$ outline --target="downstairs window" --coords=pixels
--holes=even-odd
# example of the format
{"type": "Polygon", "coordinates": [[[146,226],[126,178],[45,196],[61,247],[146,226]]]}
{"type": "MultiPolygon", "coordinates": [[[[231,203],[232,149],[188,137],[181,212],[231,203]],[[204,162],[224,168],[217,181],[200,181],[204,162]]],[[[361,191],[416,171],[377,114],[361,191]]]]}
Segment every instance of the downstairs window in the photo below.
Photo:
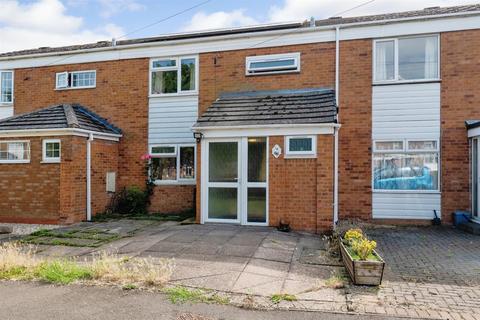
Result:
{"type": "Polygon", "coordinates": [[[152,175],[156,182],[162,183],[175,182],[179,183],[184,182],[195,182],[195,147],[192,145],[163,145],[161,146],[152,146],[150,151],[152,168],[152,175]]]}
{"type": "Polygon", "coordinates": [[[374,141],[373,164],[373,191],[439,191],[439,148],[437,140],[397,140],[393,141],[374,141]]]}
{"type": "Polygon", "coordinates": [[[30,160],[30,141],[2,141],[0,144],[0,163],[28,163],[30,160]]]}

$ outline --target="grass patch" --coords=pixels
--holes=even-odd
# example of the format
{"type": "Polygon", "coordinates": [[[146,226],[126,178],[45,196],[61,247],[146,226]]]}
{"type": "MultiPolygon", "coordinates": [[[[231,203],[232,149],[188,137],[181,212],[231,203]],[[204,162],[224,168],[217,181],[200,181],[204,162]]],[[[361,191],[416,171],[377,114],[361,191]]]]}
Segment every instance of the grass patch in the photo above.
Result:
{"type": "Polygon", "coordinates": [[[77,263],[73,261],[67,260],[54,260],[52,261],[47,261],[40,264],[35,271],[36,278],[50,283],[61,284],[68,284],[82,280],[91,279],[93,275],[92,270],[86,266],[82,266],[77,263]]]}
{"type": "Polygon", "coordinates": [[[179,213],[163,214],[128,214],[106,213],[98,214],[93,217],[93,221],[100,222],[104,222],[112,220],[128,219],[135,220],[160,221],[175,221],[179,222],[189,218],[193,218],[195,215],[192,209],[184,212],[179,213]]]}
{"type": "Polygon", "coordinates": [[[276,304],[280,303],[282,301],[286,301],[290,302],[297,301],[297,299],[295,295],[287,294],[275,294],[270,297],[270,299],[271,301],[276,304]]]}
{"type": "Polygon", "coordinates": [[[127,291],[132,290],[134,290],[138,288],[138,286],[134,284],[126,284],[122,286],[122,289],[127,291]]]}
{"type": "Polygon", "coordinates": [[[133,286],[140,287],[161,287],[169,281],[174,269],[173,261],[169,259],[137,258],[120,257],[114,254],[102,253],[95,255],[89,260],[80,262],[74,259],[43,259],[36,257],[31,247],[22,246],[18,243],[7,243],[0,246],[0,279],[9,280],[39,280],[57,284],[68,284],[81,281],[115,284],[129,287],[133,286]]]}
{"type": "Polygon", "coordinates": [[[347,279],[343,276],[341,275],[333,275],[325,281],[325,286],[332,289],[341,289],[345,287],[347,279]]]}
{"type": "Polygon", "coordinates": [[[51,230],[41,229],[20,240],[24,243],[40,245],[58,245],[80,247],[98,247],[104,244],[122,238],[117,234],[109,233],[101,230],[91,229],[75,229],[67,231],[59,230],[51,230]]]}
{"type": "Polygon", "coordinates": [[[175,286],[177,287],[167,288],[163,291],[167,294],[168,299],[174,304],[190,302],[191,303],[205,303],[228,304],[230,300],[226,297],[223,297],[216,294],[208,294],[206,291],[198,289],[191,289],[180,286],[175,286]]]}

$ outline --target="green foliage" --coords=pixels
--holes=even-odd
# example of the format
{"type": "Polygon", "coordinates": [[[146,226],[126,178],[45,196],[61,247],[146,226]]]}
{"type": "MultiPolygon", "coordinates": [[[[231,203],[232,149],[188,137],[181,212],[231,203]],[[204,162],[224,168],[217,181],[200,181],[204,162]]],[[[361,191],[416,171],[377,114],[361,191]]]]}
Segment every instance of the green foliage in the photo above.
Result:
{"type": "Polygon", "coordinates": [[[41,263],[37,268],[35,272],[36,277],[44,281],[57,284],[69,284],[79,280],[92,279],[92,273],[90,269],[82,266],[72,261],[66,260],[55,260],[41,263]]]}
{"type": "Polygon", "coordinates": [[[290,302],[294,301],[298,301],[297,300],[296,296],[288,294],[275,294],[270,297],[270,299],[271,301],[276,304],[280,303],[282,301],[288,301],[290,302]]]}
{"type": "Polygon", "coordinates": [[[149,198],[149,193],[136,186],[132,186],[124,189],[117,194],[114,199],[111,207],[109,211],[120,214],[145,214],[148,212],[149,198]]]}
{"type": "Polygon", "coordinates": [[[127,291],[130,290],[134,290],[138,288],[138,286],[134,284],[126,284],[124,285],[123,285],[122,289],[127,291]]]}
{"type": "Polygon", "coordinates": [[[208,303],[227,304],[229,303],[229,299],[225,297],[222,297],[216,294],[208,295],[205,291],[198,289],[190,289],[180,286],[176,286],[178,287],[167,288],[163,291],[167,294],[168,299],[173,303],[184,303],[188,302],[195,303],[208,303]]]}

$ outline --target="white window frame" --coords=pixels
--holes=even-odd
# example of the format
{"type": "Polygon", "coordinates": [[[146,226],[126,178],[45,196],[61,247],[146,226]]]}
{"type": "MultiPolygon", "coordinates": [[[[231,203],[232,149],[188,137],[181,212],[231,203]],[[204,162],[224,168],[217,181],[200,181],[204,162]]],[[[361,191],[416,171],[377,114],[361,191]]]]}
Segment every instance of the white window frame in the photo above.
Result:
{"type": "Polygon", "coordinates": [[[198,94],[199,80],[199,61],[198,56],[178,56],[176,57],[165,57],[153,58],[150,60],[149,75],[149,97],[158,97],[173,96],[194,95],[198,94]],[[156,94],[152,93],[152,76],[153,72],[160,71],[177,71],[177,93],[164,93],[156,94]],[[181,61],[186,59],[195,59],[195,90],[181,90],[181,61]],[[158,67],[154,68],[153,65],[155,61],[159,61],[162,60],[176,60],[176,66],[162,67],[158,67]]]}
{"type": "Polygon", "coordinates": [[[68,90],[85,89],[89,89],[96,88],[97,73],[96,70],[81,70],[83,71],[78,71],[66,72],[56,73],[55,90],[68,90]],[[95,75],[94,83],[93,85],[85,86],[73,86],[73,75],[76,74],[82,74],[84,73],[94,73],[95,75]],[[58,80],[60,75],[64,75],[66,74],[67,76],[67,82],[66,86],[59,86],[58,80]]]}
{"type": "Polygon", "coordinates": [[[44,139],[42,142],[42,163],[60,163],[61,161],[61,140],[59,139],[44,139]],[[45,146],[50,143],[58,143],[59,145],[59,157],[48,157],[47,154],[47,147],[45,146]]]}
{"type": "Polygon", "coordinates": [[[278,54],[265,55],[255,56],[250,56],[246,57],[245,72],[247,76],[263,75],[268,74],[293,73],[297,73],[301,71],[301,55],[299,51],[294,53],[278,54]],[[251,64],[257,62],[264,62],[282,60],[288,60],[292,58],[295,62],[294,67],[296,68],[294,69],[285,70],[285,67],[276,67],[260,68],[254,69],[261,72],[253,72],[253,69],[251,68],[251,64]]]}
{"type": "Polygon", "coordinates": [[[174,184],[184,185],[183,184],[191,185],[192,184],[196,184],[197,173],[196,164],[196,144],[156,144],[150,146],[149,154],[150,154],[152,158],[171,158],[176,157],[176,180],[156,180],[153,182],[157,185],[174,184]],[[190,179],[180,178],[180,149],[183,147],[194,147],[194,178],[190,179]],[[153,154],[151,150],[155,147],[175,147],[175,153],[153,154]]]}
{"type": "Polygon", "coordinates": [[[373,84],[403,83],[429,82],[434,81],[441,81],[440,72],[440,67],[441,63],[440,59],[441,55],[440,48],[441,50],[440,37],[438,34],[424,34],[422,35],[410,36],[406,36],[394,38],[390,38],[374,39],[373,44],[373,54],[372,73],[373,84]],[[429,79],[421,79],[399,80],[399,40],[403,39],[424,38],[428,37],[437,37],[437,77],[429,79]],[[376,46],[378,42],[388,42],[393,40],[394,44],[394,79],[388,80],[376,80],[376,46]]]}
{"type": "Polygon", "coordinates": [[[14,74],[13,70],[0,70],[0,80],[1,80],[1,74],[4,73],[11,73],[12,77],[12,98],[10,102],[5,102],[1,101],[1,88],[2,84],[1,81],[0,82],[0,106],[2,105],[6,105],[10,106],[13,105],[14,101],[14,74]]]}
{"type": "Polygon", "coordinates": [[[372,141],[373,149],[372,155],[371,170],[371,186],[372,192],[377,193],[411,193],[432,194],[437,194],[441,193],[441,167],[440,140],[438,139],[424,138],[426,139],[392,139],[384,140],[376,139],[372,141]],[[401,190],[379,189],[374,188],[374,160],[375,153],[392,154],[404,154],[427,153],[436,153],[438,157],[438,173],[437,190],[401,190]],[[408,141],[436,141],[436,149],[408,149],[408,141]],[[376,142],[398,142],[403,140],[403,146],[402,150],[376,150],[376,142]]]}
{"type": "Polygon", "coordinates": [[[297,136],[294,135],[290,136],[286,136],[285,139],[285,158],[315,158],[317,154],[316,149],[317,151],[317,136],[315,135],[301,135],[297,136]],[[293,139],[311,139],[312,141],[312,150],[308,151],[290,151],[290,140],[293,139]]]}
{"type": "Polygon", "coordinates": [[[29,140],[10,140],[6,141],[0,141],[0,143],[27,143],[28,148],[27,151],[28,149],[27,155],[28,153],[28,159],[16,160],[6,160],[0,159],[0,164],[9,164],[26,163],[30,163],[31,159],[31,145],[29,140]]]}

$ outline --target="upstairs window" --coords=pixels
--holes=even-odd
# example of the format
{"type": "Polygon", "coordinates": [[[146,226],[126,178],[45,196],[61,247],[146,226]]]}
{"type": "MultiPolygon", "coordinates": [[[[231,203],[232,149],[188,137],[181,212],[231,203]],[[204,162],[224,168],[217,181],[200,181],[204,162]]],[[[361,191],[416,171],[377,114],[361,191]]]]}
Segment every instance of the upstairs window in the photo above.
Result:
{"type": "Polygon", "coordinates": [[[82,71],[68,72],[56,73],[56,89],[73,89],[92,88],[96,88],[96,71],[95,70],[91,71],[82,71]]]}
{"type": "Polygon", "coordinates": [[[439,38],[436,36],[425,36],[391,39],[376,40],[374,43],[374,82],[416,81],[429,80],[435,80],[439,79],[439,38]]]}
{"type": "Polygon", "coordinates": [[[13,72],[11,71],[0,71],[0,104],[11,104],[13,101],[13,72]]]}
{"type": "Polygon", "coordinates": [[[268,55],[246,57],[246,75],[268,74],[277,73],[300,72],[300,53],[290,53],[288,54],[282,54],[268,55]]]}
{"type": "Polygon", "coordinates": [[[30,145],[29,141],[2,141],[0,144],[0,163],[26,163],[30,161],[30,145]]]}
{"type": "Polygon", "coordinates": [[[151,89],[150,91],[151,95],[162,95],[186,93],[193,93],[197,91],[197,62],[195,57],[182,57],[178,58],[155,59],[151,61],[151,89]]]}

